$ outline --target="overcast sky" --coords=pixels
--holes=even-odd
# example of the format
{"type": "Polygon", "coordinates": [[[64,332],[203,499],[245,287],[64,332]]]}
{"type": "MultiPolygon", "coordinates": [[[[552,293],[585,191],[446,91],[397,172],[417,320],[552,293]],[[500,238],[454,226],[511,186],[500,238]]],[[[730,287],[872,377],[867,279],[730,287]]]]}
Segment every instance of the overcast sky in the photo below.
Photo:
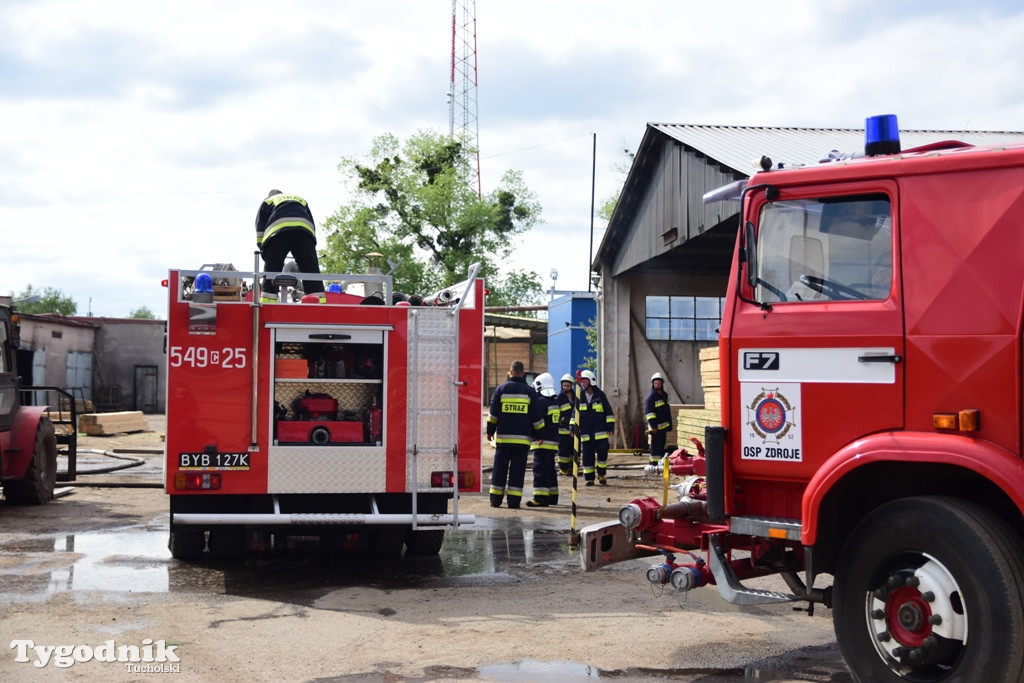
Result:
{"type": "MultiPolygon", "coordinates": [[[[451,0],[333,1],[191,0],[1,0],[0,7],[0,206],[3,225],[0,292],[18,294],[28,286],[57,288],[77,302],[79,315],[122,316],[143,305],[164,318],[166,291],[159,285],[169,269],[224,262],[251,271],[255,211],[270,187],[306,196],[319,223],[350,197],[336,168],[340,158],[366,156],[373,138],[388,131],[403,140],[418,129],[448,130],[451,0]]],[[[593,135],[597,140],[596,193],[598,205],[621,185],[622,149],[636,150],[648,122],[860,128],[869,114],[896,113],[902,128],[1024,131],[1024,9],[1016,2],[759,0],[755,2],[481,0],[476,3],[479,139],[484,190],[492,189],[506,169],[519,169],[542,205],[543,217],[516,251],[515,265],[536,270],[549,288],[551,268],[558,268],[558,289],[587,289],[593,135]]],[[[596,220],[595,250],[605,227],[596,220]]]]}

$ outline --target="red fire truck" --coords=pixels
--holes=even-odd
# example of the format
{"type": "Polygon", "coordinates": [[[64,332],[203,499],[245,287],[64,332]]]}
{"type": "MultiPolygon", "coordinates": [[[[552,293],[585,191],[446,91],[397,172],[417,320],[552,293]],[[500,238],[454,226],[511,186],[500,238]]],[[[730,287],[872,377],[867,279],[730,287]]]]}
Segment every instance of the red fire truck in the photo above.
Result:
{"type": "Polygon", "coordinates": [[[464,281],[422,300],[432,305],[418,305],[422,299],[393,293],[390,275],[322,274],[313,277],[340,283],[328,287],[326,304],[291,296],[303,273],[240,273],[234,270],[171,271],[169,278],[167,420],[165,490],[170,497],[170,547],[173,557],[232,556],[249,550],[276,547],[289,537],[317,536],[325,549],[339,549],[365,538],[371,550],[382,553],[437,554],[448,526],[474,523],[473,516],[458,513],[459,493],[480,492],[484,289],[475,267],[464,281]],[[279,303],[259,303],[259,281],[272,276],[280,285],[279,303]],[[351,293],[352,287],[364,287],[366,296],[351,293]],[[245,293],[256,282],[257,297],[245,293]]]}
{"type": "Polygon", "coordinates": [[[703,453],[678,452],[664,462],[665,492],[624,505],[617,521],[581,530],[584,569],[650,554],[662,556],[647,572],[647,580],[683,591],[714,583],[724,599],[739,606],[791,601],[831,607],[838,644],[848,666],[858,681],[1024,681],[1024,464],[1022,460],[1024,288],[1024,144],[980,148],[953,141],[901,152],[894,117],[868,118],[866,154],[813,166],[782,169],[763,159],[764,170],[732,190],[743,208],[720,336],[722,425],[707,428],[703,453]],[[780,573],[788,591],[758,589],[755,579],[780,573]],[[669,471],[682,478],[671,488],[669,471]]]}

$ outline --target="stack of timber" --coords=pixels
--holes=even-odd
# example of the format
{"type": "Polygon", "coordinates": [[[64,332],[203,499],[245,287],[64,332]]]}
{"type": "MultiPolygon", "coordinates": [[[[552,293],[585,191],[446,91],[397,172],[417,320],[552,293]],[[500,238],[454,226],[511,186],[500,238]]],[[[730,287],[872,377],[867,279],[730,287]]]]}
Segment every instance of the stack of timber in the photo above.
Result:
{"type": "Polygon", "coordinates": [[[237,301],[241,300],[241,286],[232,286],[214,285],[213,289],[214,297],[214,301],[237,301]]]}
{"type": "Polygon", "coordinates": [[[703,443],[705,438],[704,430],[707,425],[716,425],[721,423],[721,398],[719,356],[719,350],[717,346],[701,349],[699,353],[701,380],[705,401],[703,405],[681,405],[677,413],[677,432],[676,437],[678,445],[693,452],[693,448],[689,445],[689,438],[696,438],[703,443]]]}
{"type": "Polygon", "coordinates": [[[149,424],[141,411],[121,411],[123,412],[100,413],[87,413],[79,416],[79,431],[92,436],[105,436],[119,433],[149,431],[149,424]]]}
{"type": "MultiPolygon", "coordinates": [[[[92,412],[96,409],[93,401],[85,399],[74,399],[75,411],[80,415],[87,412],[92,412]]],[[[64,411],[70,411],[71,408],[69,399],[63,396],[59,396],[59,410],[64,411]]]]}

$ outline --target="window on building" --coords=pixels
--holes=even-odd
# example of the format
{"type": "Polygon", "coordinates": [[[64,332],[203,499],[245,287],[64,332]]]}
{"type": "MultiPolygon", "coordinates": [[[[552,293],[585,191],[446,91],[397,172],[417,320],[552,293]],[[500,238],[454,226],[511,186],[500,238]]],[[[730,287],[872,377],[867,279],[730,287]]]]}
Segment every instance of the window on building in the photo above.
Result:
{"type": "Polygon", "coordinates": [[[646,337],[650,340],[695,341],[713,341],[718,339],[718,331],[725,299],[718,297],[670,296],[647,296],[646,301],[646,337]]]}

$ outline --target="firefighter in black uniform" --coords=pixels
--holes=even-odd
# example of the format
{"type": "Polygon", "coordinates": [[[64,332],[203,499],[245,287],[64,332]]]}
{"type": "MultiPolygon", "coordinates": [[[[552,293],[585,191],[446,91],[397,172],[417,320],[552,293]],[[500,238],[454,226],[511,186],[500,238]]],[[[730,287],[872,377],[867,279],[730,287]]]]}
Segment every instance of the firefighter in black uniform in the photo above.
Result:
{"type": "MultiPolygon", "coordinates": [[[[319,273],[314,220],[305,199],[293,194],[285,194],[274,188],[261,204],[256,219],[256,245],[260,248],[266,271],[272,273],[282,273],[285,260],[289,253],[294,257],[300,273],[319,273]]],[[[278,287],[271,278],[264,278],[261,301],[277,302],[278,287]]],[[[318,294],[321,302],[326,302],[322,280],[303,280],[303,289],[306,294],[318,294]]]]}
{"type": "Polygon", "coordinates": [[[664,389],[664,380],[662,374],[655,372],[651,379],[652,388],[645,400],[644,407],[645,419],[648,425],[648,433],[650,441],[649,460],[650,464],[657,464],[664,457],[668,432],[672,430],[672,421],[668,396],[664,389]]]}
{"type": "Polygon", "coordinates": [[[581,440],[581,457],[585,482],[585,486],[593,486],[595,477],[600,485],[606,485],[606,473],[609,448],[609,433],[614,431],[615,418],[612,407],[605,394],[597,387],[595,374],[587,369],[581,372],[580,384],[582,391],[579,407],[581,440]]]}
{"type": "Polygon", "coordinates": [[[526,382],[524,364],[516,359],[511,365],[508,381],[497,387],[491,400],[486,430],[488,440],[494,440],[496,445],[489,493],[491,507],[499,507],[506,495],[509,508],[519,508],[522,499],[527,457],[535,434],[543,428],[543,417],[540,413],[539,397],[536,391],[526,382]]]}
{"type": "Polygon", "coordinates": [[[559,473],[563,475],[571,475],[574,446],[574,439],[572,431],[576,399],[575,394],[575,382],[571,374],[564,374],[561,379],[561,391],[557,398],[559,410],[559,432],[557,461],[559,473]]]}
{"type": "Polygon", "coordinates": [[[558,504],[558,487],[555,463],[559,438],[559,408],[555,393],[554,378],[548,373],[542,373],[535,379],[534,386],[539,395],[539,403],[544,425],[539,437],[532,443],[533,469],[533,498],[525,503],[529,507],[546,507],[558,504]]]}

